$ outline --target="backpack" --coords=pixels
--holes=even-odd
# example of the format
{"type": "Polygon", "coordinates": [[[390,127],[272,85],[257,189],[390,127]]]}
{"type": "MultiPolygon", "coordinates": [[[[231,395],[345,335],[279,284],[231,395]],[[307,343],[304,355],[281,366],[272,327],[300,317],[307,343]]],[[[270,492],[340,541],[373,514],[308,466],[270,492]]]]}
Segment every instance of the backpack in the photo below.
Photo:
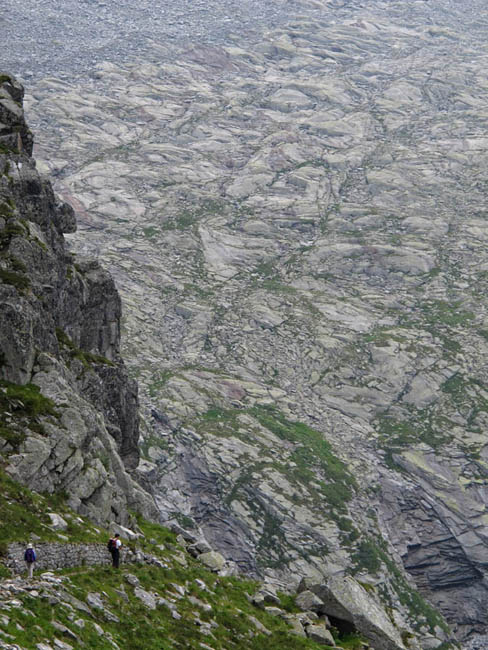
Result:
{"type": "Polygon", "coordinates": [[[29,563],[31,563],[35,561],[36,560],[36,556],[34,550],[31,548],[27,548],[24,555],[24,560],[29,563]]]}
{"type": "Polygon", "coordinates": [[[111,552],[116,549],[116,543],[115,539],[111,538],[108,542],[107,545],[107,549],[111,552]]]}

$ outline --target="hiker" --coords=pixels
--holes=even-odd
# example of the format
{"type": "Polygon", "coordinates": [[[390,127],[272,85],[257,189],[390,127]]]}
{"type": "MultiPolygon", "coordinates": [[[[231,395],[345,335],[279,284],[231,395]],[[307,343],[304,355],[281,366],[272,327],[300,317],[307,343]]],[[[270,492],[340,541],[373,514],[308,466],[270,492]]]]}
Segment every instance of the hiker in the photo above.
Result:
{"type": "Polygon", "coordinates": [[[108,548],[112,556],[112,564],[114,568],[119,568],[120,554],[120,549],[122,544],[119,538],[119,534],[117,533],[110,539],[108,543],[108,548]]]}
{"type": "Polygon", "coordinates": [[[33,574],[34,564],[36,560],[36,554],[32,544],[29,542],[25,551],[24,556],[24,560],[26,564],[27,568],[28,576],[29,579],[33,578],[33,574]]]}

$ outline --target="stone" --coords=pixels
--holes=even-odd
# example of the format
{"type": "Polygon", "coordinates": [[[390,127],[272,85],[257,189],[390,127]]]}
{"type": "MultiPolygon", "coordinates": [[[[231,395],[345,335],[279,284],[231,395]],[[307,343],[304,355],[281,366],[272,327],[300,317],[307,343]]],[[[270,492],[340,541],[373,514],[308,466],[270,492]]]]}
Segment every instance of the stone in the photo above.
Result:
{"type": "Polygon", "coordinates": [[[183,553],[183,552],[179,551],[175,551],[174,553],[173,551],[173,559],[181,566],[185,568],[189,565],[187,559],[183,553]]]}
{"type": "Polygon", "coordinates": [[[130,573],[126,573],[124,576],[125,581],[134,587],[140,587],[140,582],[136,575],[130,573]]]}
{"type": "Polygon", "coordinates": [[[188,595],[188,601],[194,605],[204,610],[205,611],[210,611],[212,610],[212,606],[210,604],[206,603],[195,597],[190,595],[189,597],[188,595]]]}
{"type": "Polygon", "coordinates": [[[268,636],[271,635],[271,631],[267,628],[257,619],[253,616],[252,615],[248,615],[248,619],[258,631],[259,632],[268,636]]]}
{"type": "Polygon", "coordinates": [[[93,621],[93,626],[96,632],[99,636],[105,636],[105,633],[102,627],[98,624],[94,622],[93,621]]]}
{"type": "Polygon", "coordinates": [[[274,616],[280,617],[284,614],[284,610],[281,609],[277,607],[272,606],[268,606],[264,608],[267,613],[274,616]]]}
{"type": "Polygon", "coordinates": [[[306,590],[299,593],[296,598],[296,603],[299,608],[303,611],[310,611],[314,612],[318,614],[325,613],[324,607],[324,603],[322,601],[317,595],[310,591],[306,590]]]}
{"type": "MultiPolygon", "coordinates": [[[[164,518],[196,512],[210,545],[251,574],[266,566],[276,577],[341,575],[354,565],[353,554],[371,525],[367,512],[371,504],[389,556],[419,587],[453,621],[461,637],[473,623],[480,630],[488,626],[483,600],[486,568],[483,473],[487,455],[483,403],[486,313],[482,274],[487,271],[483,188],[485,139],[482,126],[485,110],[483,59],[474,47],[484,43],[483,21],[468,18],[484,14],[481,0],[470,0],[464,12],[456,11],[456,3],[442,3],[442,25],[437,24],[432,3],[333,3],[327,3],[327,21],[316,21],[317,2],[300,2],[300,14],[279,17],[250,43],[242,29],[239,43],[225,44],[225,54],[199,57],[197,80],[193,60],[173,56],[160,44],[158,66],[140,68],[126,60],[96,71],[97,80],[45,80],[34,87],[28,110],[47,128],[35,156],[48,167],[62,171],[55,184],[80,210],[80,232],[71,237],[76,252],[95,251],[113,270],[123,295],[127,340],[122,344],[140,381],[143,413],[164,448],[149,470],[164,518]],[[290,422],[315,428],[358,483],[357,494],[340,508],[359,539],[347,549],[322,485],[327,468],[312,466],[313,480],[300,480],[302,467],[291,467],[304,450],[276,435],[276,426],[243,412],[271,406],[290,422]],[[202,440],[179,432],[178,421],[197,431],[202,440]],[[136,109],[144,126],[125,123],[136,109]],[[153,409],[168,416],[166,424],[150,416],[153,409]],[[105,128],[92,132],[89,115],[105,128]],[[216,75],[223,61],[232,74],[216,75]],[[171,376],[161,378],[161,358],[171,376]],[[140,179],[145,191],[135,191],[134,178],[140,179]],[[200,425],[208,412],[215,421],[200,425]]],[[[46,324],[24,303],[28,324],[18,323],[10,288],[1,283],[5,295],[0,312],[12,315],[0,328],[15,345],[2,345],[10,365],[26,382],[36,361],[29,338],[46,324]]],[[[110,479],[92,454],[87,484],[74,481],[76,508],[92,508],[101,519],[110,509],[110,479]]],[[[13,458],[10,470],[28,481],[49,471],[52,446],[42,439],[25,459],[13,458]]],[[[19,142],[13,124],[27,137],[17,100],[19,90],[12,86],[3,109],[7,139],[19,142]]],[[[111,413],[112,437],[130,465],[137,459],[132,437],[120,437],[116,414],[111,413]]],[[[62,454],[60,481],[81,470],[82,457],[62,454]]],[[[103,349],[115,354],[114,339],[101,319],[97,321],[103,349]]],[[[49,245],[51,231],[28,219],[32,235],[49,245]]],[[[9,254],[29,258],[29,243],[10,242],[9,254]]],[[[80,440],[88,441],[91,419],[85,411],[85,426],[76,426],[80,440]]],[[[378,574],[391,594],[394,582],[383,564],[378,574]]],[[[64,275],[62,267],[43,282],[52,288],[64,275]]],[[[28,170],[21,180],[39,191],[35,176],[28,170]]],[[[71,393],[58,393],[60,403],[71,403],[71,393]]],[[[98,386],[89,381],[92,399],[99,397],[98,386]]],[[[409,612],[398,604],[399,615],[405,623],[409,612]]],[[[84,268],[83,281],[97,272],[84,268]]],[[[119,494],[121,513],[128,497],[119,494]]],[[[364,581],[379,584],[372,573],[364,581]]],[[[49,354],[56,356],[54,335],[49,354]]],[[[90,331],[83,340],[97,341],[90,331]]]]}
{"type": "Polygon", "coordinates": [[[265,585],[260,588],[258,593],[263,596],[265,603],[276,605],[280,605],[281,603],[280,599],[275,592],[270,586],[265,585]]]}
{"type": "Polygon", "coordinates": [[[129,598],[125,591],[118,589],[120,590],[114,589],[115,593],[121,597],[124,601],[128,603],[129,602],[129,598]]]}
{"type": "Polygon", "coordinates": [[[181,535],[184,541],[192,544],[197,542],[198,538],[193,532],[186,529],[182,527],[176,521],[172,520],[167,522],[167,526],[175,533],[178,535],[181,535]]]}
{"type": "Polygon", "coordinates": [[[306,636],[313,641],[321,645],[334,646],[336,645],[331,633],[324,625],[317,625],[309,625],[305,628],[306,630],[306,636]]]}
{"type": "Polygon", "coordinates": [[[295,614],[286,614],[283,619],[290,625],[292,633],[296,635],[304,638],[306,637],[306,633],[299,616],[295,614]]]}
{"type": "Polygon", "coordinates": [[[56,638],[54,640],[54,644],[53,644],[55,648],[59,648],[59,650],[73,650],[73,646],[67,643],[56,638]]]}
{"type": "Polygon", "coordinates": [[[89,593],[86,598],[88,605],[93,608],[101,611],[104,617],[108,621],[115,622],[119,622],[119,618],[108,609],[104,604],[101,598],[101,594],[97,593],[89,593]]]}
{"type": "Polygon", "coordinates": [[[68,526],[68,524],[65,519],[58,514],[54,513],[48,513],[48,515],[51,520],[51,527],[55,530],[65,530],[68,526]]]}
{"type": "Polygon", "coordinates": [[[89,606],[95,609],[104,609],[105,607],[102,601],[100,593],[88,593],[86,599],[87,602],[89,606]]]}
{"type": "Polygon", "coordinates": [[[157,600],[156,596],[139,587],[135,587],[134,591],[134,595],[144,604],[144,606],[151,610],[156,609],[157,604],[157,600]]]}
{"type": "Polygon", "coordinates": [[[204,553],[198,556],[198,560],[208,568],[213,571],[217,572],[223,569],[225,563],[225,559],[220,553],[213,551],[204,553]]]}
{"type": "Polygon", "coordinates": [[[199,555],[203,553],[208,553],[212,551],[211,547],[206,540],[200,540],[197,542],[188,546],[187,545],[187,550],[193,557],[197,557],[199,555]]]}
{"type": "Polygon", "coordinates": [[[135,541],[140,538],[140,534],[135,532],[130,529],[119,524],[115,524],[112,526],[114,533],[118,533],[120,536],[130,540],[131,541],[135,541]]]}
{"type": "Polygon", "coordinates": [[[55,629],[56,629],[64,635],[74,640],[79,642],[79,640],[76,634],[71,631],[68,627],[56,621],[52,621],[51,623],[55,629]]]}
{"type": "Polygon", "coordinates": [[[312,587],[324,604],[324,609],[328,616],[343,620],[353,624],[358,631],[373,644],[377,650],[404,650],[404,645],[398,629],[393,625],[378,601],[371,595],[352,577],[333,576],[329,578],[328,583],[312,587]]]}

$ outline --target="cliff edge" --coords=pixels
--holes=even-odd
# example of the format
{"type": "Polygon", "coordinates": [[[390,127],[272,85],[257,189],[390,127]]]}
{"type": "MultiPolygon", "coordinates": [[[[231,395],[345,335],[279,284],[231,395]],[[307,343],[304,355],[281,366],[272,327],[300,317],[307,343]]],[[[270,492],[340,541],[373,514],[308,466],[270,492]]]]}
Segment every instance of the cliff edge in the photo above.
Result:
{"type": "Polygon", "coordinates": [[[23,87],[9,75],[0,74],[0,449],[9,475],[39,492],[66,491],[72,508],[100,523],[112,521],[127,523],[129,508],[133,507],[147,515],[154,514],[152,498],[137,485],[130,474],[139,461],[138,440],[139,435],[137,385],[129,378],[119,351],[121,303],[112,278],[96,261],[76,257],[67,250],[63,234],[76,232],[76,220],[72,207],[57,200],[50,182],[39,175],[32,154],[33,137],[25,122],[23,108],[23,87]]]}

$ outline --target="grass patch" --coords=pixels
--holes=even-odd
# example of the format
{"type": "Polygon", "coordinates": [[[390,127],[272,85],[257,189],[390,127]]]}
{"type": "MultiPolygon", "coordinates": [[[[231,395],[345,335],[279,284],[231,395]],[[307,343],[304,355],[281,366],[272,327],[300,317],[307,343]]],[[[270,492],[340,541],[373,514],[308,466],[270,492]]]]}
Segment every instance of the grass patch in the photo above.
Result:
{"type": "MultiPolygon", "coordinates": [[[[246,409],[225,409],[215,405],[201,416],[196,426],[197,431],[219,436],[255,440],[260,434],[258,429],[253,430],[253,425],[244,425],[240,417],[249,415],[261,426],[282,440],[292,444],[289,448],[289,456],[286,463],[280,463],[264,454],[263,459],[257,462],[250,462],[235,481],[225,500],[229,507],[236,498],[244,499],[262,528],[258,545],[268,565],[279,566],[286,562],[286,543],[282,541],[283,533],[280,520],[273,517],[248,497],[247,489],[255,473],[265,475],[269,471],[280,473],[293,488],[286,493],[286,498],[297,504],[306,503],[311,507],[327,513],[329,519],[336,521],[345,543],[350,544],[359,536],[350,520],[345,516],[348,512],[348,502],[352,499],[357,483],[345,464],[336,456],[322,434],[303,423],[290,421],[274,407],[256,406],[246,409]]],[[[328,549],[322,548],[319,553],[326,553],[328,549]]]]}
{"type": "Polygon", "coordinates": [[[103,356],[88,352],[77,347],[66,333],[60,328],[56,328],[56,335],[60,346],[66,350],[71,358],[80,360],[85,368],[91,368],[92,364],[97,365],[103,364],[104,365],[115,366],[115,364],[110,360],[103,356]]]}
{"type": "Polygon", "coordinates": [[[4,269],[0,269],[0,281],[5,284],[10,285],[16,288],[20,293],[24,293],[28,290],[31,285],[29,277],[22,273],[17,272],[4,269]]]}
{"type": "Polygon", "coordinates": [[[5,555],[8,543],[19,542],[25,543],[32,540],[32,536],[36,535],[42,541],[59,541],[57,533],[49,528],[51,522],[46,512],[54,511],[65,517],[69,527],[62,533],[72,537],[73,541],[80,542],[100,542],[105,541],[106,534],[97,532],[91,523],[85,521],[80,523],[77,516],[66,505],[66,495],[62,494],[45,495],[37,494],[24,487],[9,477],[5,471],[0,468],[0,518],[2,522],[0,529],[0,556],[5,555]]]}
{"type": "MultiPolygon", "coordinates": [[[[352,554],[353,564],[349,572],[354,575],[363,571],[376,575],[385,566],[392,579],[392,585],[401,604],[408,609],[411,624],[414,629],[420,631],[423,626],[427,625],[433,634],[437,625],[447,633],[449,629],[441,614],[425,601],[419,593],[408,584],[400,570],[388,555],[384,541],[380,539],[367,538],[358,543],[356,551],[352,554]]],[[[383,584],[379,591],[383,601],[391,607],[395,607],[390,595],[383,584]]]]}
{"type": "Polygon", "coordinates": [[[225,409],[215,405],[200,417],[197,430],[211,433],[215,435],[233,436],[241,438],[239,416],[246,414],[252,416],[263,427],[267,429],[280,439],[295,444],[288,460],[296,466],[288,469],[280,465],[277,469],[281,472],[286,472],[286,478],[305,487],[313,493],[314,489],[310,485],[311,480],[316,483],[315,492],[318,500],[325,501],[337,517],[347,512],[347,503],[352,497],[357,484],[344,462],[335,456],[330,445],[321,433],[303,423],[290,421],[274,407],[257,406],[247,409],[225,409]]]}
{"type": "MultiPolygon", "coordinates": [[[[28,235],[27,229],[18,222],[9,222],[0,232],[0,247],[5,248],[10,242],[12,238],[18,236],[22,237],[28,235]]],[[[0,216],[7,218],[11,217],[13,213],[13,208],[11,204],[5,202],[0,205],[0,216]]]]}
{"type": "MultiPolygon", "coordinates": [[[[11,641],[28,650],[34,650],[39,643],[53,643],[54,638],[59,638],[59,624],[67,626],[79,640],[65,639],[73,645],[98,650],[107,650],[115,644],[128,650],[168,650],[176,648],[200,650],[202,639],[208,638],[214,650],[318,650],[324,646],[305,638],[296,637],[282,619],[252,605],[248,596],[256,592],[259,584],[252,580],[234,577],[222,577],[208,571],[196,560],[187,555],[187,566],[183,567],[175,559],[175,552],[181,553],[175,534],[155,523],[148,522],[137,514],[130,527],[136,527],[144,535],[136,542],[139,548],[160,558],[166,567],[143,564],[122,565],[120,572],[108,566],[62,570],[63,592],[85,603],[89,593],[99,593],[106,610],[91,608],[91,613],[77,609],[76,618],[82,620],[82,625],[75,625],[69,599],[63,594],[54,608],[46,592],[43,597],[33,597],[27,592],[16,593],[16,598],[22,601],[21,607],[11,607],[0,623],[3,632],[12,636],[11,641]],[[145,607],[125,578],[126,572],[135,575],[143,589],[162,598],[154,610],[145,607]],[[259,631],[252,619],[257,619],[270,633],[266,635],[259,631]],[[106,615],[107,609],[119,618],[118,622],[109,620],[106,615]],[[94,623],[103,629],[104,635],[97,634],[94,623]],[[204,637],[205,626],[212,636],[204,637]]],[[[105,543],[107,535],[70,511],[64,504],[65,494],[47,496],[35,494],[22,487],[0,470],[0,553],[13,541],[26,542],[34,534],[42,541],[59,540],[57,534],[49,528],[48,511],[56,510],[71,524],[64,533],[73,542],[88,541],[105,543]]],[[[336,638],[337,644],[351,650],[360,647],[360,638],[350,635],[336,638]]],[[[281,608],[287,612],[298,612],[293,596],[280,594],[281,608]]],[[[127,546],[136,545],[123,540],[127,546]]]]}
{"type": "Polygon", "coordinates": [[[392,452],[400,451],[418,443],[422,442],[437,450],[450,442],[453,436],[450,432],[454,423],[447,417],[438,413],[438,409],[434,406],[423,409],[416,409],[412,407],[405,415],[405,419],[400,420],[387,414],[380,415],[376,421],[376,427],[379,433],[379,443],[381,447],[392,452]]]}
{"type": "Polygon", "coordinates": [[[292,422],[288,420],[276,409],[272,407],[256,406],[248,410],[248,413],[257,419],[259,423],[273,433],[279,438],[297,444],[296,448],[291,455],[290,460],[296,463],[297,467],[294,473],[301,482],[308,484],[311,470],[314,477],[322,475],[323,479],[320,483],[320,490],[327,502],[334,509],[341,512],[346,511],[346,503],[352,498],[356,483],[346,466],[332,451],[331,445],[325,440],[323,434],[300,422],[292,422]]]}
{"type": "Polygon", "coordinates": [[[10,445],[13,450],[18,450],[20,444],[24,441],[29,430],[45,435],[42,419],[50,416],[58,419],[59,415],[56,409],[54,402],[41,393],[39,387],[33,384],[22,385],[0,380],[0,438],[10,445]]]}

